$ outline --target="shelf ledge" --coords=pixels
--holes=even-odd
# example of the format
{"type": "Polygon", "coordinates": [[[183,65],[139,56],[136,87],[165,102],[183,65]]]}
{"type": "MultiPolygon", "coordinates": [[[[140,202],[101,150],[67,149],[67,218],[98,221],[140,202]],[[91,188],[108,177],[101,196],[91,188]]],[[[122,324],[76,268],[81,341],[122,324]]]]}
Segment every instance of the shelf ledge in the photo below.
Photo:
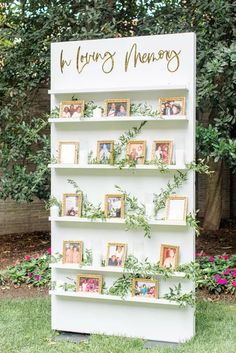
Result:
{"type": "MultiPolygon", "coordinates": [[[[123,219],[110,219],[102,220],[100,219],[92,220],[85,218],[73,216],[59,216],[54,218],[50,217],[49,216],[49,221],[62,222],[72,222],[83,223],[110,224],[125,224],[125,220],[123,219]]],[[[181,221],[161,220],[152,220],[148,223],[153,226],[187,226],[187,225],[186,221],[181,221]]]]}
{"type": "MultiPolygon", "coordinates": [[[[121,170],[129,170],[133,171],[137,170],[148,171],[160,171],[160,167],[153,165],[138,165],[134,167],[132,167],[126,166],[121,168],[118,166],[107,165],[99,164],[86,164],[82,165],[78,164],[61,164],[57,163],[59,164],[49,164],[48,167],[52,169],[71,169],[92,170],[121,170]]],[[[184,165],[168,165],[167,169],[164,170],[167,172],[171,170],[185,170],[188,168],[184,165]]]]}
{"type": "Polygon", "coordinates": [[[86,93],[94,93],[109,92],[107,93],[114,92],[120,92],[141,91],[155,91],[176,90],[184,90],[188,91],[188,86],[179,84],[174,85],[172,84],[168,84],[170,85],[156,86],[151,86],[141,87],[133,86],[127,87],[123,87],[95,88],[94,87],[88,88],[83,88],[79,89],[77,88],[66,90],[61,90],[51,89],[47,92],[50,94],[65,94],[86,93]]]}
{"type": "MultiPolygon", "coordinates": [[[[51,263],[49,267],[53,269],[66,270],[73,270],[84,272],[88,272],[95,273],[93,272],[106,273],[117,273],[119,274],[133,272],[131,271],[124,271],[124,269],[119,267],[111,267],[107,266],[101,267],[103,266],[98,267],[88,266],[81,266],[78,264],[69,264],[55,263],[51,263]]],[[[173,273],[169,278],[175,277],[179,278],[183,278],[185,277],[185,273],[181,272],[173,272],[173,273]]],[[[157,273],[157,277],[163,277],[163,275],[157,273]]]]}
{"type": "Polygon", "coordinates": [[[98,123],[102,123],[107,122],[105,123],[122,122],[133,122],[148,121],[163,122],[167,121],[176,122],[185,121],[187,122],[188,120],[186,115],[180,115],[175,118],[168,116],[164,116],[161,118],[157,118],[149,116],[139,116],[117,117],[111,118],[107,117],[97,118],[90,117],[92,118],[51,118],[47,120],[51,123],[60,123],[58,124],[65,123],[93,123],[97,122],[98,123]]]}
{"type": "Polygon", "coordinates": [[[94,293],[84,293],[76,292],[62,291],[58,291],[52,290],[54,291],[49,291],[50,296],[51,295],[65,297],[69,297],[79,299],[108,301],[121,302],[133,303],[144,304],[149,304],[175,306],[179,307],[178,303],[174,301],[170,301],[166,299],[146,298],[140,298],[132,297],[130,296],[125,298],[121,298],[120,296],[109,295],[94,293]]]}

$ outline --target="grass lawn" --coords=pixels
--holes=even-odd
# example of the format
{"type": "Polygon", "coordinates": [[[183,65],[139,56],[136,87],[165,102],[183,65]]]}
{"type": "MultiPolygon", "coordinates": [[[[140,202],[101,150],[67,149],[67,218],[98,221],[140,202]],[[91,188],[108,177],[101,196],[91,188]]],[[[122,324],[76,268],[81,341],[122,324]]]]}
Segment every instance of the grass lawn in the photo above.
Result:
{"type": "Polygon", "coordinates": [[[84,342],[78,344],[66,342],[54,342],[55,333],[50,330],[50,302],[49,298],[36,298],[32,299],[19,299],[7,300],[5,299],[0,301],[0,353],[70,353],[74,352],[89,353],[140,353],[148,352],[153,353],[157,352],[164,353],[174,352],[179,353],[236,353],[236,304],[216,303],[199,302],[197,308],[197,335],[193,340],[174,348],[155,348],[147,350],[143,348],[143,341],[138,339],[128,339],[117,337],[109,337],[94,335],[88,343],[84,342]]]}

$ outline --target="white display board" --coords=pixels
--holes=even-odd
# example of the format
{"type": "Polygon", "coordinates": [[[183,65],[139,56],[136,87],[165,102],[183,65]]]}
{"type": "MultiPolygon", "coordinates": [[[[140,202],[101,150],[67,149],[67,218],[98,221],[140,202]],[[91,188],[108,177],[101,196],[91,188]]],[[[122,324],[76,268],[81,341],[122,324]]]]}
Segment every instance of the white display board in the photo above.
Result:
{"type": "MultiPolygon", "coordinates": [[[[64,193],[74,193],[73,187],[66,179],[73,179],[88,196],[89,200],[95,204],[104,203],[105,194],[116,193],[116,183],[135,196],[144,204],[150,199],[150,194],[159,193],[173,177],[177,170],[186,170],[185,164],[195,159],[195,35],[191,33],[179,34],[56,43],[51,45],[51,109],[58,107],[61,101],[70,101],[73,97],[86,102],[92,101],[99,106],[104,106],[105,99],[130,99],[131,104],[147,103],[156,111],[159,98],[176,97],[185,97],[187,112],[179,117],[167,117],[163,119],[135,116],[121,118],[51,119],[51,141],[52,157],[58,156],[58,146],[60,141],[78,141],[81,155],[86,151],[93,150],[96,155],[97,141],[110,140],[117,140],[122,133],[146,120],[148,121],[136,139],[146,141],[147,149],[147,160],[151,159],[153,140],[173,140],[173,160],[177,160],[178,165],[173,164],[165,175],[160,173],[156,166],[138,166],[134,169],[122,169],[101,165],[72,164],[68,163],[51,165],[52,187],[52,195],[61,201],[64,193]]],[[[194,289],[194,284],[191,280],[185,279],[183,274],[177,273],[166,280],[157,274],[159,285],[159,299],[129,297],[123,299],[117,296],[58,291],[52,291],[52,328],[57,330],[84,333],[99,333],[111,335],[121,335],[161,341],[180,342],[190,339],[195,333],[195,309],[189,306],[181,307],[176,303],[162,298],[169,288],[181,282],[183,293],[194,289]]],[[[85,247],[105,258],[108,242],[127,243],[128,253],[141,259],[148,258],[152,262],[160,261],[160,249],[162,244],[171,244],[179,247],[179,263],[184,264],[194,260],[195,244],[195,231],[184,222],[156,220],[151,221],[151,239],[144,238],[142,230],[126,231],[123,220],[93,221],[72,217],[53,217],[52,218],[52,251],[62,253],[64,240],[82,241],[85,247]]],[[[122,277],[122,269],[94,266],[81,268],[77,265],[53,264],[52,275],[54,281],[66,282],[68,277],[74,279],[78,273],[102,275],[108,288],[117,278],[122,277]]],[[[194,172],[189,171],[187,180],[176,194],[188,196],[188,212],[194,212],[195,204],[195,183],[194,172]]]]}

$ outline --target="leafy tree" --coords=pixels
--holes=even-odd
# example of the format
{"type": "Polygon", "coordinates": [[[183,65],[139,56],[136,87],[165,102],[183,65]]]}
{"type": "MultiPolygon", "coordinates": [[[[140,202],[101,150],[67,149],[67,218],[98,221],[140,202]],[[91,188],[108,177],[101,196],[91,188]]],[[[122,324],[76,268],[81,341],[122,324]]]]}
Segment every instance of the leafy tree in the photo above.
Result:
{"type": "Polygon", "coordinates": [[[49,77],[49,46],[52,41],[80,40],[85,39],[184,32],[194,31],[197,35],[197,112],[199,123],[197,132],[198,152],[209,160],[216,173],[209,181],[205,219],[205,226],[209,228],[218,228],[221,219],[222,179],[223,162],[234,170],[236,149],[235,142],[235,118],[233,109],[236,96],[234,91],[235,77],[234,71],[236,59],[234,39],[235,30],[234,21],[233,0],[213,0],[206,1],[188,0],[165,0],[161,1],[151,0],[116,0],[36,1],[5,2],[0,9],[0,114],[1,127],[0,134],[0,166],[3,176],[0,182],[0,198],[11,197],[18,200],[31,200],[34,195],[46,199],[49,194],[48,180],[49,176],[45,167],[49,152],[48,138],[45,133],[46,117],[35,117],[31,106],[38,89],[43,84],[47,84],[49,77]],[[35,159],[35,150],[39,158],[35,159]]]}

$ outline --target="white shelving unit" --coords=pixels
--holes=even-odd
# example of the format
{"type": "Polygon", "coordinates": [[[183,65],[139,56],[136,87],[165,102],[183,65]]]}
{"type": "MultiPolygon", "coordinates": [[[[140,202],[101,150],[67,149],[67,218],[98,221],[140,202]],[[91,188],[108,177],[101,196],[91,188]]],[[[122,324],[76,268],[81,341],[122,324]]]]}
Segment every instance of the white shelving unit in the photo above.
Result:
{"type": "MultiPolygon", "coordinates": [[[[147,160],[151,159],[152,141],[157,140],[172,140],[174,147],[173,157],[176,149],[185,150],[186,164],[194,160],[195,152],[195,38],[193,33],[184,34],[74,42],[56,43],[52,44],[51,66],[51,110],[59,106],[60,101],[71,100],[73,96],[86,102],[91,101],[101,107],[108,98],[130,98],[131,103],[148,103],[156,110],[159,97],[186,97],[186,114],[175,118],[169,117],[158,118],[137,116],[109,118],[105,117],[98,119],[93,118],[71,119],[54,118],[48,120],[51,124],[51,156],[57,158],[59,141],[79,141],[81,150],[93,150],[96,155],[96,144],[98,140],[117,140],[121,134],[142,121],[147,121],[137,139],[147,141],[147,160]],[[100,61],[89,63],[78,74],[78,46],[83,53],[104,52],[114,53],[114,66],[109,74],[104,73],[105,68],[100,61]],[[134,64],[132,48],[135,44],[140,53],[155,52],[158,56],[158,50],[169,50],[173,60],[168,62],[167,56],[155,62],[134,64]],[[124,68],[124,64],[127,53],[131,53],[128,67],[124,68]]],[[[187,340],[194,336],[195,330],[194,308],[187,305],[180,307],[177,302],[167,300],[162,298],[170,289],[181,282],[183,293],[194,289],[193,282],[185,278],[184,273],[175,272],[167,279],[157,273],[159,288],[158,298],[149,298],[131,297],[129,293],[124,299],[118,296],[64,291],[57,289],[50,292],[52,297],[52,328],[56,330],[83,333],[102,333],[110,335],[121,335],[161,341],[180,342],[187,340]]],[[[98,251],[105,259],[108,242],[127,242],[128,254],[132,254],[142,260],[147,257],[151,263],[159,260],[161,243],[180,246],[180,264],[187,263],[194,259],[195,237],[194,230],[187,225],[185,221],[180,222],[151,219],[151,239],[144,238],[142,230],[126,231],[124,219],[91,220],[77,217],[50,217],[52,233],[52,253],[62,253],[64,240],[81,240],[85,248],[98,251]]],[[[116,192],[115,185],[119,185],[132,194],[145,204],[147,194],[158,193],[178,171],[187,171],[186,165],[168,165],[168,173],[161,173],[155,165],[141,165],[134,168],[122,168],[107,165],[50,164],[52,185],[52,195],[61,201],[63,193],[75,192],[66,179],[74,179],[93,204],[104,203],[105,194],[116,192]]],[[[53,281],[68,282],[68,278],[75,280],[78,273],[101,274],[108,289],[123,273],[123,268],[95,266],[82,266],[70,264],[51,263],[53,281]]],[[[188,211],[193,213],[195,205],[195,181],[193,171],[188,171],[188,180],[176,193],[188,196],[188,211]]]]}

